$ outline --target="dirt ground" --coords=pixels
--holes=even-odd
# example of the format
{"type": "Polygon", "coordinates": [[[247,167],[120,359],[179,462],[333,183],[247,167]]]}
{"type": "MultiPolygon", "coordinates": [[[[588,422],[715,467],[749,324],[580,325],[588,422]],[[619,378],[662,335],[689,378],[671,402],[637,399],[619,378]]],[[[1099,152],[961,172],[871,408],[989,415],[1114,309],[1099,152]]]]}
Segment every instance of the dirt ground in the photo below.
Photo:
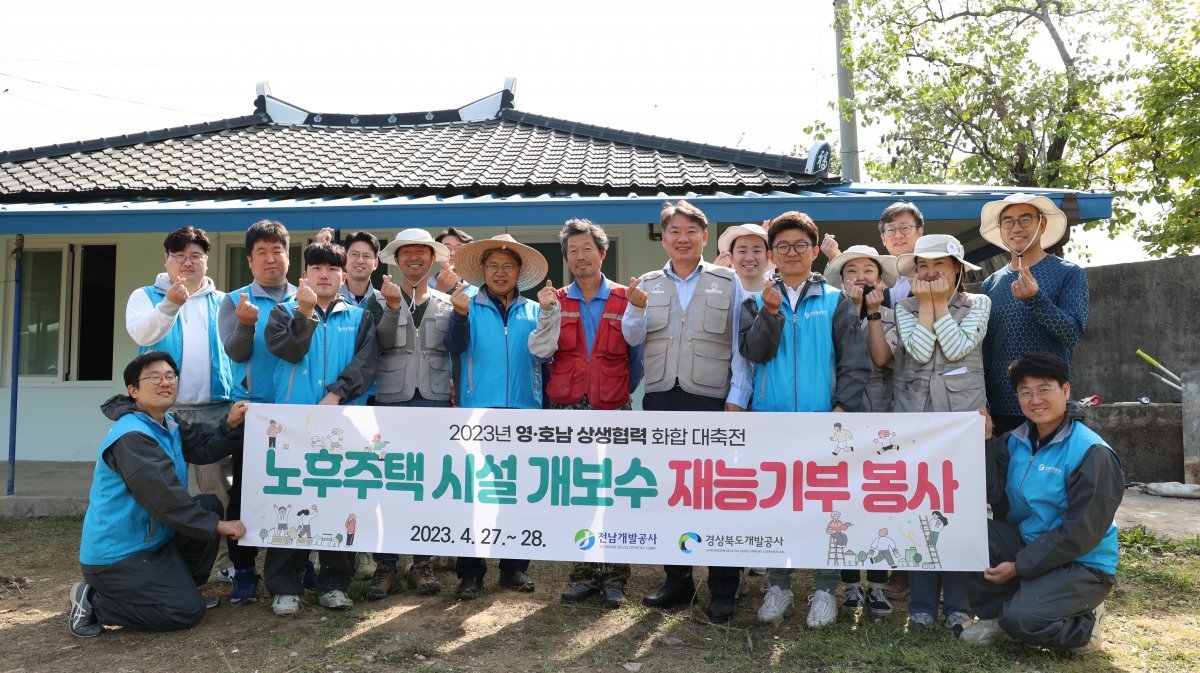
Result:
{"type": "MultiPolygon", "coordinates": [[[[86,672],[379,671],[405,670],[570,672],[577,671],[735,671],[773,669],[792,671],[1010,671],[1199,670],[1200,636],[1200,545],[1186,550],[1156,546],[1154,538],[1125,558],[1123,583],[1110,599],[1106,646],[1101,653],[1080,657],[1008,645],[979,649],[963,645],[944,629],[909,629],[902,604],[891,618],[859,620],[843,616],[837,625],[815,633],[802,626],[811,576],[801,571],[795,577],[796,609],[780,626],[760,625],[753,618],[762,596],[757,579],[731,626],[710,626],[702,616],[708,593],[702,588],[693,608],[668,613],[641,607],[637,599],[657,586],[662,573],[657,567],[637,566],[629,588],[632,604],[611,612],[597,602],[574,606],[560,604],[558,595],[566,586],[569,564],[533,563],[536,593],[518,594],[496,588],[494,563],[482,598],[464,604],[453,600],[454,573],[442,572],[443,594],[432,598],[403,593],[369,604],[360,595],[365,583],[357,582],[350,593],[358,601],[351,612],[331,612],[316,606],[311,594],[299,616],[282,619],[271,614],[266,598],[250,605],[223,604],[210,612],[198,627],[183,633],[155,634],[112,629],[97,639],[79,640],[70,634],[65,622],[66,589],[79,578],[76,559],[80,519],[0,520],[0,671],[86,672]]],[[[227,597],[228,587],[212,582],[202,592],[227,597]]]]}

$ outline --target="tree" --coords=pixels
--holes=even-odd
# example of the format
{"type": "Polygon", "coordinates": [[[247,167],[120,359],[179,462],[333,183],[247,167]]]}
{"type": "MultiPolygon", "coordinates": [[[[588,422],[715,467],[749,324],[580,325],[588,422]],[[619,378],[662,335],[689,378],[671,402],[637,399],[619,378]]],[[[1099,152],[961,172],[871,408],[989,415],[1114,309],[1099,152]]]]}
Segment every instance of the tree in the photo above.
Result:
{"type": "MultiPolygon", "coordinates": [[[[1164,17],[1182,17],[1196,0],[1153,0],[1144,4],[1116,0],[853,0],[839,20],[848,21],[854,39],[846,56],[856,76],[857,98],[853,103],[866,125],[880,125],[887,157],[867,157],[867,170],[876,178],[905,182],[996,183],[1020,186],[1113,190],[1115,218],[1105,224],[1111,232],[1134,223],[1145,237],[1153,230],[1132,208],[1137,201],[1167,202],[1185,178],[1147,181],[1137,168],[1145,169],[1150,157],[1139,149],[1151,144],[1161,119],[1147,119],[1142,103],[1160,105],[1158,112],[1181,122],[1185,121],[1159,98],[1150,98],[1154,62],[1160,55],[1164,17]],[[1154,194],[1140,193],[1149,184],[1154,194]]],[[[1174,75],[1164,73],[1165,95],[1178,85],[1174,75]]]]}

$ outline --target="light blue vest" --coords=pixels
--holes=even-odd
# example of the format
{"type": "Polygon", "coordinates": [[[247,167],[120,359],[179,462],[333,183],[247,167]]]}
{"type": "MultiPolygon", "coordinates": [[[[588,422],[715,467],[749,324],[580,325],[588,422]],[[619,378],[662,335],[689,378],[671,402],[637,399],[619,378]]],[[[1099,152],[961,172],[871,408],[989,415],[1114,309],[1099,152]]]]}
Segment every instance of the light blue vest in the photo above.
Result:
{"type": "MultiPolygon", "coordinates": [[[[253,290],[253,284],[228,293],[236,309],[241,300],[241,294],[249,294],[248,300],[254,303],[259,309],[255,330],[252,353],[250,358],[243,362],[231,362],[235,384],[234,393],[234,400],[248,400],[254,402],[274,403],[275,399],[273,382],[278,358],[271,354],[265,342],[265,329],[271,309],[276,305],[276,301],[268,295],[258,294],[253,290]]],[[[294,299],[295,287],[288,284],[284,302],[294,299]]]]}
{"type": "Polygon", "coordinates": [[[531,354],[528,345],[529,336],[536,329],[541,305],[520,296],[508,309],[508,324],[504,324],[498,308],[490,299],[478,299],[473,296],[468,317],[470,324],[470,337],[467,350],[461,355],[460,405],[465,408],[511,408],[540,409],[542,405],[542,366],[531,354]]]}
{"type": "MultiPolygon", "coordinates": [[[[364,313],[362,309],[340,301],[324,319],[320,319],[320,311],[315,311],[321,323],[315,328],[306,356],[298,363],[293,364],[278,358],[274,376],[275,404],[317,404],[328,393],[327,386],[337,381],[341,373],[352,361],[356,352],[356,337],[364,313]]],[[[294,299],[280,305],[291,315],[295,315],[297,303],[294,299]]],[[[352,401],[344,401],[343,405],[365,405],[366,394],[352,401]]]]}
{"type": "MultiPolygon", "coordinates": [[[[794,313],[786,293],[780,310],[783,314],[784,320],[779,348],[776,354],[768,363],[755,365],[751,407],[753,411],[812,412],[832,412],[836,365],[832,326],[841,291],[821,282],[821,294],[802,297],[794,313]]],[[[754,298],[759,310],[763,310],[762,293],[754,293],[754,298]]]]}
{"type": "MultiPolygon", "coordinates": [[[[1065,437],[1060,437],[1034,454],[1024,426],[1010,434],[1008,445],[1010,460],[1007,476],[1006,492],[1010,505],[1009,522],[1017,526],[1027,544],[1060,525],[1067,508],[1067,488],[1070,477],[1093,445],[1101,445],[1112,450],[1100,436],[1079,421],[1073,419],[1065,437]]],[[[1076,559],[1079,563],[1115,576],[1118,563],[1118,538],[1116,525],[1111,523],[1108,531],[1096,547],[1076,559]]]]}
{"type": "MultiPolygon", "coordinates": [[[[220,340],[217,321],[220,304],[226,294],[214,290],[206,296],[208,307],[208,332],[211,366],[210,396],[212,401],[231,401],[234,389],[232,363],[226,354],[220,340]]],[[[139,347],[139,355],[152,351],[164,351],[172,356],[182,372],[183,362],[183,320],[176,319],[170,331],[161,340],[149,346],[139,347]]],[[[167,293],[156,285],[142,288],[156,308],[165,298],[167,293]]]]}
{"type": "Polygon", "coordinates": [[[121,476],[107,465],[103,459],[103,452],[126,433],[139,432],[154,438],[174,463],[176,475],[182,485],[188,485],[188,468],[182,452],[181,436],[172,415],[167,415],[169,430],[141,412],[131,412],[120,417],[110,430],[98,452],[88,506],[84,519],[80,551],[80,562],[89,565],[110,565],[136,553],[158,549],[172,538],[174,530],[158,522],[134,500],[121,476]]]}

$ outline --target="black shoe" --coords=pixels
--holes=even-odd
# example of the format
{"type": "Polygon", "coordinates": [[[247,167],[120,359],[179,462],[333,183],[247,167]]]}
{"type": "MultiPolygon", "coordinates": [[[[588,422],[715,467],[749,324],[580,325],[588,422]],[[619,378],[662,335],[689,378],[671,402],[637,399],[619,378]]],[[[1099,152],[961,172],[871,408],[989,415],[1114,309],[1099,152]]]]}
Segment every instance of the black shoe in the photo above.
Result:
{"type": "Polygon", "coordinates": [[[514,571],[510,573],[502,572],[498,583],[500,587],[522,592],[533,592],[535,589],[534,581],[528,574],[523,571],[514,571]]]}
{"type": "Polygon", "coordinates": [[[219,606],[221,601],[219,597],[211,596],[203,596],[205,603],[206,610],[210,610],[219,606]]]}
{"type": "Polygon", "coordinates": [[[567,603],[576,603],[584,601],[600,592],[597,588],[581,583],[571,587],[560,595],[562,602],[567,603]]]}
{"type": "Polygon", "coordinates": [[[481,595],[483,588],[482,578],[478,577],[466,577],[461,580],[454,597],[458,600],[471,600],[481,595]]]}
{"type": "Polygon", "coordinates": [[[622,586],[607,586],[604,591],[604,604],[607,609],[615,609],[621,607],[624,603],[626,598],[622,586]]]}
{"type": "Polygon", "coordinates": [[[667,581],[656,591],[646,595],[642,601],[644,606],[656,608],[668,608],[691,603],[695,590],[694,584],[667,581]]]}
{"type": "Polygon", "coordinates": [[[76,582],[72,587],[69,593],[68,610],[69,628],[74,635],[81,638],[89,638],[98,636],[103,634],[104,630],[95,614],[91,599],[91,587],[84,582],[76,582]]]}
{"type": "Polygon", "coordinates": [[[710,622],[714,624],[721,624],[729,622],[733,617],[735,610],[734,596],[712,596],[706,613],[710,622]]]}

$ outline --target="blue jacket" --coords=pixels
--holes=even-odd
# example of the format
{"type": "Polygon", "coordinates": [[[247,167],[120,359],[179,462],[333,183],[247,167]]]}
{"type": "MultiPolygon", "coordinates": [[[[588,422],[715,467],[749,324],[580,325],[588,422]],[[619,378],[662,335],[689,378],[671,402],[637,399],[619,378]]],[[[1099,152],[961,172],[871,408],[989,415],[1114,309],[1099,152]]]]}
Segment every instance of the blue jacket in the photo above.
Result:
{"type": "MultiPolygon", "coordinates": [[[[272,308],[276,305],[276,301],[268,295],[256,293],[252,284],[233,291],[228,294],[235,307],[240,303],[240,295],[244,293],[250,295],[248,300],[256,304],[259,310],[255,329],[253,351],[249,359],[243,362],[232,362],[232,369],[235,383],[234,399],[268,403],[275,403],[274,385],[273,381],[278,358],[269,351],[264,338],[265,328],[272,308]]],[[[289,284],[284,301],[293,300],[295,293],[295,288],[289,284]]]]}
{"type": "MultiPolygon", "coordinates": [[[[317,404],[329,391],[329,386],[337,382],[342,373],[353,361],[358,350],[357,338],[365,310],[339,300],[323,318],[317,310],[319,324],[314,330],[305,355],[295,364],[278,357],[274,375],[275,404],[317,404]]],[[[291,319],[295,314],[297,302],[293,299],[278,305],[291,319]]],[[[352,399],[344,399],[342,405],[364,405],[366,400],[366,394],[360,394],[352,399]]],[[[367,387],[373,386],[374,378],[373,373],[367,387]]],[[[372,329],[371,339],[374,346],[374,333],[372,329]]]]}
{"type": "Polygon", "coordinates": [[[529,337],[537,327],[541,311],[539,303],[520,297],[508,307],[507,322],[486,292],[471,287],[472,302],[467,318],[453,311],[446,339],[447,350],[456,358],[458,405],[465,408],[512,408],[541,409],[543,385],[541,362],[530,352],[529,337]],[[465,327],[470,328],[465,350],[458,339],[465,327]]]}
{"type": "MultiPolygon", "coordinates": [[[[1067,494],[1069,479],[1092,447],[1101,446],[1110,451],[1111,447],[1097,434],[1078,420],[1069,420],[1070,427],[1062,430],[1035,453],[1028,436],[1028,425],[1022,425],[1010,434],[1007,443],[1009,458],[1005,491],[1010,507],[1008,521],[1017,526],[1027,544],[1060,526],[1068,507],[1067,494]]],[[[1074,559],[1079,563],[1112,575],[1116,572],[1118,561],[1117,527],[1112,523],[1097,546],[1074,559]]]]}
{"type": "MultiPolygon", "coordinates": [[[[834,317],[842,292],[822,282],[823,291],[818,294],[810,293],[803,297],[794,312],[786,295],[780,310],[784,318],[779,346],[774,356],[764,364],[756,364],[754,370],[754,386],[751,407],[752,411],[829,412],[834,408],[835,377],[837,366],[834,341],[834,317]]],[[[763,307],[761,293],[754,293],[754,300],[759,310],[763,307]]]]}
{"type": "MultiPolygon", "coordinates": [[[[214,290],[205,296],[208,306],[208,319],[207,332],[209,340],[211,365],[211,398],[214,402],[232,400],[235,388],[232,363],[225,353],[219,337],[217,322],[219,307],[226,294],[214,290]]],[[[163,351],[169,353],[181,368],[183,363],[183,320],[176,319],[169,333],[153,345],[139,347],[139,355],[152,351],[163,351]]],[[[158,306],[166,297],[166,291],[154,285],[142,288],[154,306],[158,306]]]]}
{"type": "Polygon", "coordinates": [[[127,433],[138,432],[154,438],[173,462],[179,482],[186,485],[188,481],[188,469],[183,454],[180,431],[172,416],[167,414],[167,428],[159,424],[144,413],[136,412],[122,415],[112,427],[98,451],[88,508],[85,515],[80,550],[80,562],[87,565],[109,565],[138,552],[155,550],[167,543],[174,535],[173,529],[156,521],[133,497],[121,475],[109,467],[103,458],[104,452],[115,442],[127,433]]]}

